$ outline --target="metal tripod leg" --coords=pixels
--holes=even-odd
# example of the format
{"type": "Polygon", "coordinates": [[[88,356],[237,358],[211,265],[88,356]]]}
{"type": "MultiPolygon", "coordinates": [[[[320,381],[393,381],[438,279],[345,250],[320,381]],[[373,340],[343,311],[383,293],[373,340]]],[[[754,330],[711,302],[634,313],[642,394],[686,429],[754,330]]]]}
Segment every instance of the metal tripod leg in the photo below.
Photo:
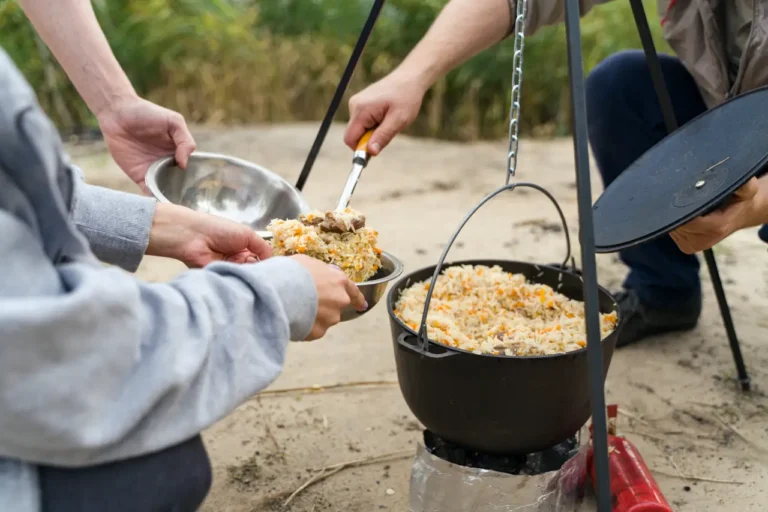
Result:
{"type": "Polygon", "coordinates": [[[743,391],[750,391],[751,387],[751,381],[746,369],[730,310],[726,297],[713,251],[711,249],[704,251],[704,254],[722,318],[735,364],[737,369],[738,379],[743,391]]]}
{"type": "MultiPolygon", "coordinates": [[[[646,58],[653,83],[660,105],[667,130],[670,134],[678,128],[678,124],[674,112],[669,92],[665,84],[658,55],[655,49],[647,19],[641,0],[630,0],[632,10],[646,58]]],[[[750,379],[747,372],[728,303],[726,297],[713,251],[705,250],[704,255],[711,279],[737,371],[739,381],[743,391],[749,391],[751,387],[750,379]]]]}
{"type": "Polygon", "coordinates": [[[612,508],[606,409],[604,390],[604,366],[600,331],[597,276],[588,144],[586,98],[581,44],[579,0],[565,0],[565,16],[570,94],[573,113],[574,149],[576,173],[577,196],[582,266],[590,397],[592,417],[593,458],[595,469],[597,512],[610,512],[612,508]]]}
{"type": "Polygon", "coordinates": [[[374,0],[370,13],[362,29],[346,67],[338,84],[306,160],[296,184],[297,190],[302,191],[312,169],[339,106],[367,42],[386,0],[374,0]]]}

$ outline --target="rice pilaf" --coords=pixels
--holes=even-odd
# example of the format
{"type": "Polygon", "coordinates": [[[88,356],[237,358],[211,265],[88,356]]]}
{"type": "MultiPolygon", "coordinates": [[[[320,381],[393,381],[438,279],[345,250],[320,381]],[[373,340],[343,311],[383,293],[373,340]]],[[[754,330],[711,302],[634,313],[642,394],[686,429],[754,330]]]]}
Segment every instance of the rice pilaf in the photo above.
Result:
{"type": "MultiPolygon", "coordinates": [[[[546,285],[530,283],[522,274],[514,274],[504,271],[498,266],[465,265],[446,268],[438,277],[431,301],[427,322],[427,334],[430,340],[479,354],[519,356],[548,355],[573,351],[586,347],[586,331],[583,302],[567,298],[546,285]]],[[[413,284],[403,291],[395,306],[395,314],[414,331],[419,330],[430,279],[413,284]]],[[[615,328],[618,320],[616,313],[600,314],[601,338],[605,339],[615,328]]]]}
{"type": "MultiPolygon", "coordinates": [[[[377,246],[377,231],[367,227],[356,229],[350,223],[348,232],[330,232],[314,221],[319,218],[324,218],[328,213],[313,212],[301,217],[304,220],[272,220],[267,228],[273,235],[271,242],[274,254],[280,256],[303,254],[337,266],[354,282],[358,283],[366,281],[376,274],[381,266],[380,255],[382,251],[377,246]]],[[[346,215],[360,215],[351,210],[346,215]]]]}

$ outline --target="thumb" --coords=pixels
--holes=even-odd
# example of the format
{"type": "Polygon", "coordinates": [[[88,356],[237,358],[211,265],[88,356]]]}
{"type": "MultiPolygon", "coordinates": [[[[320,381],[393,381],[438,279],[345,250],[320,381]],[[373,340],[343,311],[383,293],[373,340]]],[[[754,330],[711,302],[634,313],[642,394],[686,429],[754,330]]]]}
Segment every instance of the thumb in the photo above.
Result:
{"type": "Polygon", "coordinates": [[[179,114],[171,115],[169,133],[176,147],[174,156],[176,161],[182,169],[186,168],[189,157],[196,148],[196,144],[191,134],[183,117],[179,114]]]}
{"type": "Polygon", "coordinates": [[[383,121],[376,129],[372,135],[368,145],[369,151],[371,155],[376,156],[391,142],[394,137],[407,127],[409,123],[408,116],[401,112],[394,110],[388,112],[383,121]]]}
{"type": "Polygon", "coordinates": [[[270,258],[273,253],[271,245],[259,236],[256,232],[252,231],[248,241],[247,249],[260,260],[264,260],[270,258]]]}

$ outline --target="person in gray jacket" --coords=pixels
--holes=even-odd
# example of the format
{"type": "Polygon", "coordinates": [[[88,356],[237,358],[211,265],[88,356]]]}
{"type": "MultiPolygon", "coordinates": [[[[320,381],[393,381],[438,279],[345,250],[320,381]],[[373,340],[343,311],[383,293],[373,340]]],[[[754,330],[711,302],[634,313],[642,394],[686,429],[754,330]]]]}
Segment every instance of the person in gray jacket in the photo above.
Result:
{"type": "MultiPolygon", "coordinates": [[[[199,433],[273,381],[281,370],[288,342],[317,339],[339,321],[341,309],[351,304],[359,310],[368,307],[356,287],[340,270],[306,257],[271,257],[269,246],[245,226],[173,205],[156,205],[153,199],[88,185],[64,153],[58,133],[38,105],[34,93],[6,54],[0,50],[0,363],[0,510],[17,512],[190,511],[199,507],[210,486],[210,467],[199,433]],[[123,270],[134,271],[145,253],[176,258],[194,267],[169,283],[146,284],[123,270]]],[[[195,147],[181,116],[140,99],[129,88],[120,93],[120,72],[86,0],[52,2],[21,1],[31,18],[51,30],[44,37],[95,111],[115,161],[140,185],[149,162],[170,151],[182,162],[195,147]],[[71,21],[67,29],[79,37],[62,36],[56,13],[71,21]]]]}
{"type": "MultiPolygon", "coordinates": [[[[270,257],[257,237],[243,237],[240,225],[171,205],[155,208],[152,199],[87,185],[67,159],[56,131],[38,105],[33,92],[5,53],[0,51],[0,301],[0,510],[19,512],[46,510],[194,510],[162,501],[146,507],[113,502],[119,497],[84,493],[86,503],[68,508],[45,496],[42,467],[65,468],[87,467],[149,455],[195,438],[203,430],[270,383],[281,371],[288,340],[316,339],[339,320],[341,309],[352,303],[358,310],[367,307],[357,288],[340,270],[306,257],[270,257]],[[176,257],[189,237],[206,259],[244,261],[266,256],[263,262],[243,265],[221,260],[186,272],[169,283],[145,283],[116,267],[104,267],[97,258],[133,271],[145,252],[176,257]]],[[[141,495],[125,492],[123,499],[138,499],[141,495]]],[[[184,464],[176,467],[183,486],[184,464]]],[[[155,473],[143,477],[159,486],[155,473]]],[[[171,489],[173,481],[161,483],[171,489]]]]}

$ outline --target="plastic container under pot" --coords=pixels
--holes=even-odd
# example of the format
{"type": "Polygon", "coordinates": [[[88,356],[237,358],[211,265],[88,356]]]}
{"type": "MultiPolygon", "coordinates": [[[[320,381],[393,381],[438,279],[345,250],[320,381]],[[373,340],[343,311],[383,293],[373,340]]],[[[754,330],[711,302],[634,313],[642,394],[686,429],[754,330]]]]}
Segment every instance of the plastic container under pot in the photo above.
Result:
{"type": "Polygon", "coordinates": [[[591,499],[585,499],[586,477],[588,471],[586,446],[578,447],[563,456],[567,458],[564,464],[541,471],[526,471],[514,474],[453,463],[432,453],[423,444],[419,444],[411,470],[408,512],[518,512],[523,510],[527,512],[577,512],[594,511],[595,507],[591,499]]]}

